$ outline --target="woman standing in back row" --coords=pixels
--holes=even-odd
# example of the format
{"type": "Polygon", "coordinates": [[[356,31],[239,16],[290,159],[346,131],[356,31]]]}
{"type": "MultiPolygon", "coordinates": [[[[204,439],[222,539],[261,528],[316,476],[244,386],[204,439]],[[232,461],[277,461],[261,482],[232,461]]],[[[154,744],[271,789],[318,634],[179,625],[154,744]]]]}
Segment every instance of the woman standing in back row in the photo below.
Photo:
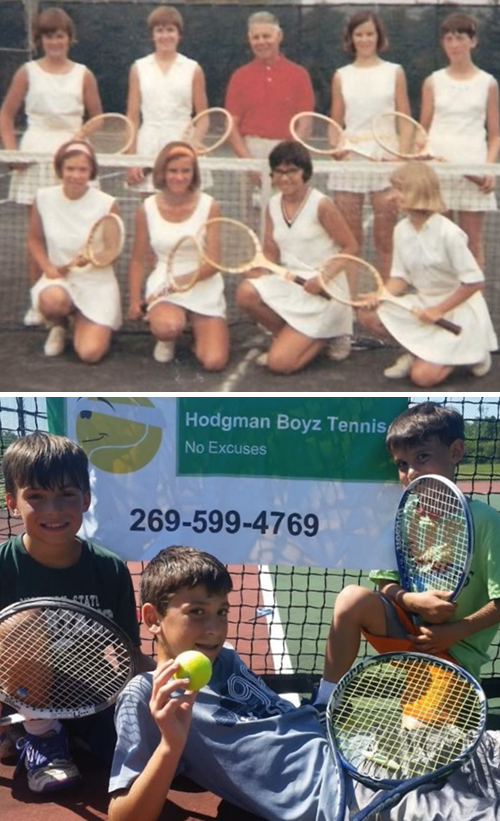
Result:
{"type": "MultiPolygon", "coordinates": [[[[155,158],[163,147],[171,141],[182,140],[193,115],[205,110],[208,106],[203,70],[196,61],[179,53],[177,49],[183,33],[184,25],[182,16],[174,7],[158,6],[147,17],[147,26],[154,45],[154,52],[135,61],[130,70],[127,106],[127,115],[135,125],[137,133],[137,143],[131,146],[130,152],[155,158]]],[[[152,192],[154,188],[148,174],[142,168],[131,168],[128,173],[128,182],[136,187],[138,191],[152,192]]]]}
{"type": "MultiPolygon", "coordinates": [[[[445,18],[440,29],[440,43],[448,61],[448,66],[433,73],[423,82],[421,123],[429,133],[429,149],[433,155],[455,163],[495,163],[500,145],[499,134],[499,97],[498,84],[493,76],[478,68],[471,58],[477,43],[476,24],[474,18],[462,13],[454,13],[445,18]]],[[[482,236],[485,211],[496,210],[495,187],[495,176],[464,177],[455,175],[441,177],[442,192],[447,209],[457,212],[457,222],[468,236],[469,247],[482,270],[485,264],[482,236]]]]}
{"type": "MultiPolygon", "coordinates": [[[[350,141],[356,144],[360,150],[377,158],[381,150],[372,136],[371,125],[374,116],[394,110],[406,114],[410,113],[405,75],[401,66],[381,59],[379,54],[388,50],[388,39],[382,22],[375,12],[362,10],[355,13],[349,19],[343,35],[344,50],[353,54],[353,62],[341,68],[333,74],[331,92],[332,100],[331,117],[345,128],[350,141]]],[[[389,277],[392,254],[392,235],[396,220],[396,211],[387,196],[390,185],[388,177],[377,174],[361,173],[354,164],[353,171],[339,180],[336,174],[331,176],[331,187],[335,189],[333,197],[336,204],[345,217],[361,249],[363,241],[363,228],[362,217],[364,196],[368,195],[373,211],[373,231],[377,266],[384,278],[389,277]]],[[[353,161],[360,158],[353,154],[349,157],[353,161]]]]}
{"type": "MultiPolygon", "coordinates": [[[[101,113],[102,109],[96,80],[87,67],[71,60],[68,55],[70,48],[75,42],[75,29],[71,18],[61,8],[47,8],[35,20],[33,28],[34,43],[42,56],[21,66],[15,73],[0,110],[0,133],[4,148],[10,150],[16,150],[15,119],[24,103],[27,120],[27,128],[20,141],[19,150],[45,152],[53,156],[59,147],[74,136],[81,127],[84,115],[91,117],[101,113]]],[[[27,206],[30,211],[36,191],[44,186],[57,184],[58,180],[54,172],[52,156],[45,163],[19,164],[15,165],[9,193],[10,199],[27,206]]],[[[31,307],[23,318],[26,325],[36,325],[43,323],[43,317],[31,307]]],[[[30,286],[34,285],[40,273],[35,261],[28,256],[28,277],[30,286]]]]}

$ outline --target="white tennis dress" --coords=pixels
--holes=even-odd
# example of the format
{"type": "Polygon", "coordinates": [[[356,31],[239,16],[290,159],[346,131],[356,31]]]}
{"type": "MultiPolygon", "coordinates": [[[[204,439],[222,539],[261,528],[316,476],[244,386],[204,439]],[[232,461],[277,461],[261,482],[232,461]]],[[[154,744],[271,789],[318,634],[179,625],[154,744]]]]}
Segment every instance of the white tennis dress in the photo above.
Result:
{"type": "MultiPolygon", "coordinates": [[[[433,214],[418,232],[407,218],[403,220],[396,226],[394,234],[394,253],[391,276],[404,278],[417,292],[399,297],[407,306],[420,308],[435,305],[454,292],[461,283],[470,284],[484,281],[484,276],[468,247],[466,234],[453,222],[440,214],[433,214]]],[[[434,324],[423,322],[406,310],[396,308],[390,303],[381,303],[377,311],[379,317],[387,329],[403,347],[422,360],[441,365],[472,365],[484,360],[487,351],[497,350],[498,343],[486,302],[481,292],[476,292],[473,296],[446,314],[446,318],[462,327],[462,332],[456,336],[434,324]]]]}
{"type": "MultiPolygon", "coordinates": [[[[25,64],[25,68],[28,76],[28,87],[25,99],[25,110],[27,118],[27,128],[20,141],[20,150],[46,152],[53,155],[62,144],[73,137],[82,124],[84,112],[84,81],[86,66],[74,62],[69,72],[62,74],[55,74],[44,71],[36,60],[25,64]]],[[[29,165],[26,170],[13,172],[9,194],[10,199],[23,204],[31,204],[37,190],[41,187],[59,183],[51,161],[29,165]]]]}
{"type": "MultiPolygon", "coordinates": [[[[270,274],[247,280],[258,292],[262,300],[280,316],[290,327],[311,338],[326,339],[352,333],[353,321],[352,308],[338,302],[316,295],[305,293],[301,285],[282,279],[278,274],[270,274]]],[[[274,195],[269,202],[269,211],[273,226],[273,238],[280,250],[280,264],[292,272],[306,279],[316,276],[321,263],[330,256],[338,252],[338,248],[321,224],[318,217],[319,204],[325,195],[316,189],[310,188],[302,207],[289,226],[283,215],[281,193],[274,195]]],[[[347,280],[343,278],[347,295],[347,280]]]]}
{"type": "MultiPolygon", "coordinates": [[[[164,219],[158,208],[156,193],[144,200],[144,206],[150,242],[157,258],[157,265],[148,278],[146,284],[146,299],[166,285],[166,264],[169,253],[176,243],[185,235],[196,235],[208,218],[213,201],[213,197],[201,191],[196,208],[188,219],[181,222],[171,222],[164,219]]],[[[226,314],[226,303],[224,295],[224,282],[220,273],[216,273],[212,276],[197,283],[188,291],[175,294],[163,295],[149,305],[148,310],[162,301],[178,305],[186,310],[199,314],[224,318],[226,314]]],[[[196,264],[197,260],[193,260],[193,268],[196,264]]]]}
{"type": "MultiPolygon", "coordinates": [[[[363,68],[351,63],[339,69],[338,73],[345,109],[345,130],[351,142],[362,151],[376,158],[384,157],[384,152],[372,137],[372,120],[376,115],[393,111],[396,105],[396,82],[399,65],[391,62],[381,60],[377,65],[363,68]]],[[[359,193],[382,190],[389,187],[389,173],[385,176],[370,174],[369,170],[361,172],[354,164],[352,171],[339,170],[329,175],[328,188],[359,193]]],[[[366,160],[352,153],[349,158],[353,164],[366,160]]]]}
{"type": "MultiPolygon", "coordinates": [[[[135,61],[139,83],[142,121],[138,131],[137,142],[137,153],[154,159],[162,148],[170,141],[181,140],[192,118],[193,106],[193,78],[199,63],[181,54],[177,54],[174,61],[166,72],[162,71],[153,53],[135,61]]],[[[146,180],[134,186],[134,190],[152,192],[154,189],[149,175],[146,180]]]]}
{"type": "MultiPolygon", "coordinates": [[[[62,186],[51,186],[39,190],[36,195],[35,202],[41,218],[49,258],[55,266],[64,265],[71,261],[85,244],[91,227],[96,220],[110,211],[115,199],[112,196],[90,186],[82,198],[71,200],[64,195],[62,186]]],[[[71,271],[66,276],[56,279],[51,279],[43,275],[31,290],[33,306],[38,309],[39,294],[47,288],[56,285],[65,289],[79,312],[89,321],[115,329],[120,327],[122,320],[119,286],[112,267],[96,269],[91,264],[71,271]]]]}
{"type": "MultiPolygon", "coordinates": [[[[429,149],[435,155],[456,163],[487,163],[487,140],[486,123],[488,94],[492,83],[496,83],[493,76],[479,69],[470,79],[459,80],[450,76],[448,69],[444,68],[431,74],[434,102],[434,110],[432,122],[429,131],[429,149]]],[[[461,176],[448,177],[440,174],[441,189],[446,205],[451,209],[470,211],[487,211],[496,209],[496,199],[494,193],[484,193],[472,182],[461,176]]]]}

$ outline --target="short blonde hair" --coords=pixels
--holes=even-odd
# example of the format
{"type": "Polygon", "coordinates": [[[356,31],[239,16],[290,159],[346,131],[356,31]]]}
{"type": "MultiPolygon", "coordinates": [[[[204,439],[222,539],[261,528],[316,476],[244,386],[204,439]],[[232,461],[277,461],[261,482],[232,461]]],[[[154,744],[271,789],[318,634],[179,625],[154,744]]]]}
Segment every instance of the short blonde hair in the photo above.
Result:
{"type": "Polygon", "coordinates": [[[155,8],[148,16],[147,21],[148,30],[151,35],[156,26],[175,26],[182,35],[184,28],[184,22],[180,13],[177,9],[164,5],[162,5],[155,8]]]}
{"type": "Polygon", "coordinates": [[[166,168],[171,161],[184,157],[190,157],[193,161],[193,177],[189,189],[194,191],[200,187],[201,181],[200,171],[196,154],[192,147],[187,143],[180,141],[174,141],[167,144],[160,152],[156,158],[153,170],[152,178],[154,187],[159,190],[165,190],[166,186],[165,175],[166,168]]]}
{"type": "Polygon", "coordinates": [[[406,209],[423,211],[431,213],[441,213],[447,210],[441,195],[439,180],[434,170],[424,162],[416,161],[410,161],[401,166],[392,174],[391,182],[400,185],[403,197],[402,205],[406,209]]]}

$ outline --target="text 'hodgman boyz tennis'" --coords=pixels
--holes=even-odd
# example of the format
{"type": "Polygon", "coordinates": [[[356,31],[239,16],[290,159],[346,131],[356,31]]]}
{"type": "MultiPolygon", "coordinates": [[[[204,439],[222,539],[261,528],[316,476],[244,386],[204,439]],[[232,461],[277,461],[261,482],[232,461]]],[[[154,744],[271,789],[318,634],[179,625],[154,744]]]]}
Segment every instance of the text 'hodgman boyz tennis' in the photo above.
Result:
{"type": "Polygon", "coordinates": [[[266,429],[289,430],[304,433],[326,431],[353,434],[378,434],[385,433],[387,429],[387,422],[375,419],[367,420],[346,420],[336,416],[327,415],[323,418],[306,418],[290,416],[289,414],[279,413],[274,417],[266,416],[227,416],[218,412],[211,415],[205,415],[194,412],[190,413],[186,412],[184,416],[185,427],[205,428],[210,427],[219,428],[226,432],[236,429],[246,429],[251,430],[266,429]]]}

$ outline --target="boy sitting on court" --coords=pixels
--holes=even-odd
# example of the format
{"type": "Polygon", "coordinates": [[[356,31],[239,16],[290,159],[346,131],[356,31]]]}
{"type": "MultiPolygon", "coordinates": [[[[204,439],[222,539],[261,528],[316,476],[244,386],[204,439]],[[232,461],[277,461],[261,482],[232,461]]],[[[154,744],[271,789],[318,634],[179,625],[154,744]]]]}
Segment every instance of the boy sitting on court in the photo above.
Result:
{"type": "MultiPolygon", "coordinates": [[[[336,683],[356,659],[362,634],[378,652],[409,650],[435,655],[456,662],[479,680],[482,664],[488,660],[488,650],[495,636],[500,620],[500,515],[487,504],[472,499],[470,506],[474,524],[474,545],[471,567],[464,587],[454,602],[449,601],[449,591],[411,593],[401,588],[397,571],[371,571],[370,579],[379,583],[377,593],[356,585],[346,586],[337,597],[327,643],[323,677],[314,703],[326,703],[336,683]],[[422,624],[416,625],[412,619],[414,613],[422,624]]],[[[386,444],[398,470],[401,483],[405,487],[414,479],[425,474],[436,474],[454,481],[456,468],[464,454],[464,419],[456,409],[431,402],[425,402],[406,410],[390,424],[386,438],[386,444]]]]}
{"type": "MultiPolygon", "coordinates": [[[[0,609],[19,601],[40,597],[62,597],[92,607],[114,620],[128,635],[137,649],[139,666],[143,669],[151,668],[152,660],[141,653],[135,598],[131,579],[125,563],[110,551],[77,537],[84,513],[88,510],[91,498],[87,455],[81,447],[65,437],[37,432],[15,441],[5,452],[2,465],[6,491],[6,502],[11,516],[23,520],[24,533],[11,538],[0,546],[0,609]]],[[[80,774],[70,756],[66,728],[85,741],[95,755],[110,764],[116,740],[112,707],[96,715],[70,721],[63,726],[59,721],[47,719],[25,721],[23,738],[18,740],[16,745],[26,766],[29,788],[37,794],[71,786],[80,780],[80,774]]],[[[0,742],[4,756],[10,752],[13,730],[3,733],[0,725],[0,742]]]]}
{"type": "MultiPolygon", "coordinates": [[[[157,643],[158,665],[154,674],[145,673],[132,679],[119,697],[115,717],[118,739],[110,780],[109,821],[156,821],[162,811],[174,776],[181,772],[206,789],[268,821],[338,821],[333,810],[341,783],[318,713],[310,704],[298,708],[283,700],[250,671],[232,648],[224,646],[228,622],[228,596],[233,586],[227,570],[214,556],[193,548],[176,546],[162,550],[147,566],[141,578],[140,592],[143,619],[157,643]],[[210,682],[197,693],[184,690],[189,680],[171,679],[179,665],[173,660],[185,650],[196,650],[208,656],[214,665],[210,682]]],[[[475,773],[467,773],[464,768],[439,790],[416,790],[391,811],[390,818],[407,821],[457,821],[457,789],[467,817],[482,821],[496,820],[494,775],[499,776],[500,747],[495,739],[487,739],[481,769],[486,775],[477,787],[475,773]]],[[[369,789],[356,784],[354,800],[351,780],[346,779],[346,792],[349,804],[364,806],[374,795],[369,789]]]]}

